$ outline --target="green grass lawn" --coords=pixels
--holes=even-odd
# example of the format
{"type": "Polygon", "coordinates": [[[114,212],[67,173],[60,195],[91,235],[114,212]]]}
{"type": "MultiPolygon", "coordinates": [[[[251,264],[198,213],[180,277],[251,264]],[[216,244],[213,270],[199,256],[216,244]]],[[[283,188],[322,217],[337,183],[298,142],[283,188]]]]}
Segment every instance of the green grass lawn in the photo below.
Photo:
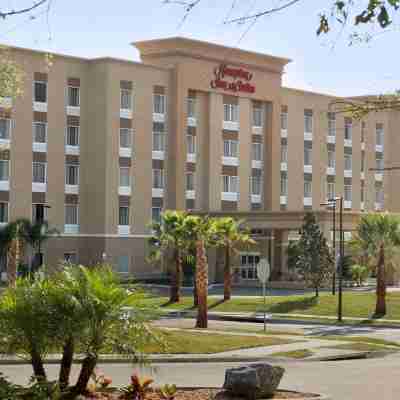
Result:
{"type": "Polygon", "coordinates": [[[165,345],[153,344],[146,346],[145,352],[149,354],[210,354],[239,349],[286,344],[296,342],[291,340],[282,339],[275,336],[270,336],[261,337],[241,335],[227,335],[215,333],[205,333],[192,332],[185,330],[160,330],[160,335],[165,345]]]}
{"type": "MultiPolygon", "coordinates": [[[[267,307],[266,311],[270,313],[287,314],[306,314],[318,316],[335,316],[337,312],[337,296],[333,296],[329,293],[321,293],[318,299],[312,295],[314,294],[286,296],[269,296],[267,299],[267,307]]],[[[374,293],[365,293],[343,292],[343,317],[369,318],[373,315],[375,307],[376,298],[374,293]]],[[[263,302],[262,298],[235,298],[224,303],[221,298],[212,296],[208,300],[209,309],[214,311],[229,312],[256,312],[262,311],[263,306],[263,302]]],[[[184,297],[179,304],[168,304],[168,298],[152,298],[148,300],[155,306],[160,306],[165,309],[194,310],[192,297],[184,297]]],[[[400,293],[387,293],[387,313],[384,318],[389,319],[400,320],[400,293]]]]}
{"type": "Polygon", "coordinates": [[[311,356],[314,354],[311,350],[305,349],[299,349],[301,350],[297,350],[285,352],[277,352],[270,355],[274,357],[279,357],[297,359],[303,359],[311,356]]]}
{"type": "Polygon", "coordinates": [[[359,343],[371,344],[373,345],[390,346],[400,348],[400,343],[390,341],[383,339],[371,337],[357,336],[346,336],[334,335],[331,335],[327,336],[318,336],[316,337],[325,340],[331,340],[348,342],[359,343]]]}
{"type": "Polygon", "coordinates": [[[378,344],[368,343],[358,342],[360,343],[354,342],[356,343],[346,343],[338,345],[330,346],[324,346],[320,348],[324,348],[336,349],[345,350],[364,351],[368,351],[372,352],[388,350],[393,352],[398,350],[378,344]]]}

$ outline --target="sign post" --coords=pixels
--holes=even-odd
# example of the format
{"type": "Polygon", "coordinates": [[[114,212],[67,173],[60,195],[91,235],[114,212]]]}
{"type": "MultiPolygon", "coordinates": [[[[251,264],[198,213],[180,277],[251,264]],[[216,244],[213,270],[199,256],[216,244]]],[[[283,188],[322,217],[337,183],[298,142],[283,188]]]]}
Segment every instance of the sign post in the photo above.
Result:
{"type": "Polygon", "coordinates": [[[264,328],[264,332],[266,332],[266,284],[270,276],[270,266],[267,260],[263,258],[264,259],[261,259],[257,266],[257,276],[259,280],[262,284],[263,289],[263,293],[264,305],[263,310],[264,328]]]}

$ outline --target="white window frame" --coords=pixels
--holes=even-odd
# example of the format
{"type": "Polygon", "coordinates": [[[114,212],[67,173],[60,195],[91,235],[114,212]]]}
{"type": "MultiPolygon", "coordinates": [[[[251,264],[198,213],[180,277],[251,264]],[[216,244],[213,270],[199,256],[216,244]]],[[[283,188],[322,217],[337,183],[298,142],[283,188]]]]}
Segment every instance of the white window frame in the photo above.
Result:
{"type": "Polygon", "coordinates": [[[352,200],[352,185],[346,184],[344,186],[344,201],[347,202],[351,202],[352,200]]]}
{"type": "Polygon", "coordinates": [[[312,180],[304,180],[304,197],[307,198],[312,198],[312,180]],[[309,189],[308,191],[308,187],[309,185],[309,189]]]}
{"type": "Polygon", "coordinates": [[[118,225],[121,226],[130,226],[130,207],[128,206],[122,206],[120,205],[118,209],[119,212],[118,217],[118,225]],[[120,223],[125,221],[121,221],[121,210],[122,208],[127,209],[127,223],[124,223],[122,224],[120,223]]]}
{"type": "Polygon", "coordinates": [[[156,207],[152,206],[152,215],[151,213],[152,218],[152,222],[159,223],[161,222],[162,207],[156,207]],[[153,217],[155,216],[154,212],[155,210],[159,210],[158,213],[158,218],[156,219],[153,217]]]}
{"type": "Polygon", "coordinates": [[[121,88],[120,91],[120,109],[123,110],[132,111],[133,109],[133,90],[129,89],[125,89],[121,88]],[[126,96],[127,99],[129,99],[128,104],[129,102],[128,107],[123,107],[126,105],[124,104],[123,103],[123,96],[126,96]]]}
{"type": "Polygon", "coordinates": [[[328,150],[327,153],[327,160],[328,168],[331,168],[335,169],[336,167],[336,152],[333,150],[328,150]]]}
{"type": "Polygon", "coordinates": [[[67,88],[67,105],[68,107],[72,107],[79,108],[81,103],[80,102],[80,87],[78,86],[68,85],[67,88]],[[70,90],[77,90],[78,94],[77,98],[78,102],[78,104],[77,105],[71,104],[71,101],[70,90]]]}
{"type": "Polygon", "coordinates": [[[156,114],[165,115],[166,111],[166,96],[165,94],[153,93],[153,113],[156,114]],[[159,104],[156,100],[156,98],[160,99],[160,100],[159,104]],[[160,106],[158,110],[156,106],[160,106]]]}
{"type": "Polygon", "coordinates": [[[36,103],[47,104],[48,100],[48,83],[47,81],[35,80],[34,79],[33,86],[33,101],[36,103]],[[38,101],[36,98],[36,86],[37,82],[39,84],[44,84],[46,88],[46,93],[45,98],[46,96],[46,101],[38,101]]]}
{"type": "Polygon", "coordinates": [[[66,146],[71,147],[79,147],[80,145],[80,126],[70,125],[69,124],[66,128],[66,132],[65,141],[66,146]],[[68,143],[69,133],[69,128],[73,128],[73,129],[77,130],[77,132],[78,144],[73,144],[73,145],[68,143]]]}
{"type": "Polygon", "coordinates": [[[224,193],[233,193],[237,194],[239,191],[239,177],[237,176],[226,175],[222,175],[222,188],[224,193]],[[231,189],[235,189],[235,185],[237,190],[233,190],[231,189]],[[225,190],[226,187],[229,190],[225,190]]]}
{"type": "Polygon", "coordinates": [[[78,226],[79,224],[79,204],[67,203],[66,202],[64,207],[65,211],[65,225],[68,226],[78,226]],[[70,224],[67,223],[67,210],[68,208],[72,208],[75,207],[76,209],[76,223],[70,224]]]}
{"type": "Polygon", "coordinates": [[[313,119],[314,115],[312,110],[308,109],[304,110],[304,133],[312,134],[313,133],[314,123],[313,119]]]}
{"type": "Polygon", "coordinates": [[[239,121],[239,106],[238,104],[224,103],[224,122],[233,122],[238,123],[239,121]]]}
{"type": "Polygon", "coordinates": [[[10,161],[8,160],[0,160],[0,164],[6,164],[7,166],[7,179],[1,179],[1,175],[0,178],[0,182],[8,182],[10,179],[10,161]]]}
{"type": "Polygon", "coordinates": [[[164,189],[165,187],[165,176],[164,169],[153,169],[152,172],[152,188],[155,189],[164,189]],[[159,174],[158,179],[159,177],[160,185],[156,187],[155,183],[157,179],[156,180],[156,175],[159,174]]]}
{"type": "Polygon", "coordinates": [[[328,200],[336,198],[335,197],[336,190],[335,187],[335,183],[331,182],[327,182],[327,198],[328,200]]]}
{"type": "Polygon", "coordinates": [[[223,142],[223,156],[225,157],[234,158],[238,158],[239,150],[239,142],[238,140],[224,139],[223,142]],[[227,153],[229,154],[226,154],[225,150],[227,150],[227,153]],[[233,151],[236,150],[235,152],[233,151]]]}
{"type": "Polygon", "coordinates": [[[252,145],[252,160],[257,161],[262,161],[263,159],[263,148],[262,143],[257,142],[253,142],[252,145]]]}
{"type": "Polygon", "coordinates": [[[352,169],[353,164],[352,159],[352,154],[345,153],[344,156],[344,170],[347,171],[351,171],[352,169]],[[350,169],[349,167],[350,165],[350,169]],[[351,161],[348,161],[349,160],[351,161]]]}
{"type": "Polygon", "coordinates": [[[122,187],[130,188],[131,186],[131,167],[121,166],[120,165],[119,172],[119,186],[122,187]],[[126,171],[128,172],[127,176],[129,181],[127,185],[123,183],[121,177],[122,179],[122,171],[126,171]]]}
{"type": "Polygon", "coordinates": [[[48,125],[47,122],[34,121],[32,125],[33,129],[33,143],[44,144],[48,143],[47,142],[48,129],[48,125]],[[45,140],[44,142],[40,142],[36,141],[36,128],[39,124],[40,125],[44,126],[45,132],[45,140]]]}
{"type": "Polygon", "coordinates": [[[80,166],[77,164],[69,164],[68,162],[65,166],[65,184],[69,186],[77,186],[79,185],[80,175],[80,166]],[[77,177],[77,182],[75,183],[70,183],[69,184],[68,179],[70,176],[68,172],[69,167],[70,168],[76,168],[77,170],[77,174],[76,179],[77,177]]]}
{"type": "Polygon", "coordinates": [[[190,118],[196,118],[196,98],[194,97],[188,97],[187,100],[187,117],[190,118]]]}
{"type": "Polygon", "coordinates": [[[287,196],[288,194],[288,179],[287,175],[285,175],[281,174],[280,181],[280,196],[287,196]]]}
{"type": "Polygon", "coordinates": [[[345,118],[344,123],[344,139],[350,141],[352,141],[352,135],[353,123],[352,119],[348,118],[345,118]]]}
{"type": "Polygon", "coordinates": [[[328,136],[332,137],[336,137],[336,114],[332,112],[328,112],[328,136]]]}
{"type": "Polygon", "coordinates": [[[119,131],[119,147],[122,149],[132,149],[133,139],[133,129],[129,128],[120,128],[119,131]],[[127,131],[128,133],[129,141],[129,145],[127,146],[122,146],[121,137],[121,135],[123,131],[127,131]]]}
{"type": "Polygon", "coordinates": [[[8,132],[8,137],[2,138],[0,138],[0,142],[3,141],[10,141],[12,132],[12,119],[8,118],[0,118],[0,121],[6,121],[8,128],[6,126],[6,132],[8,132]]]}
{"type": "Polygon", "coordinates": [[[194,135],[187,134],[187,154],[196,154],[197,150],[197,145],[196,136],[194,135]]]}
{"type": "Polygon", "coordinates": [[[264,117],[263,108],[261,107],[257,107],[253,106],[252,119],[253,127],[262,128],[264,123],[264,117]]]}
{"type": "Polygon", "coordinates": [[[250,190],[252,195],[254,195],[261,196],[262,192],[262,176],[260,175],[256,176],[252,176],[251,179],[251,185],[250,190]],[[253,190],[255,189],[260,189],[258,190],[253,190]]]}
{"type": "Polygon", "coordinates": [[[304,147],[304,166],[312,166],[313,153],[312,148],[308,147],[304,147]],[[307,153],[307,157],[306,155],[307,153]],[[308,157],[308,161],[307,159],[308,157]]]}
{"type": "Polygon", "coordinates": [[[384,157],[382,156],[383,155],[378,153],[377,152],[375,162],[376,160],[376,165],[377,173],[381,173],[383,172],[378,170],[381,170],[384,168],[384,157]]]}
{"type": "Polygon", "coordinates": [[[288,112],[281,112],[281,130],[283,131],[287,131],[288,129],[288,112]]]}
{"type": "Polygon", "coordinates": [[[195,189],[195,174],[192,172],[186,172],[186,191],[194,191],[195,189]]]}
{"type": "Polygon", "coordinates": [[[287,163],[288,161],[288,145],[286,144],[281,144],[281,163],[287,163]]]}
{"type": "Polygon", "coordinates": [[[32,182],[35,183],[43,184],[47,184],[47,162],[38,162],[34,161],[33,163],[32,161],[32,182]],[[34,164],[39,164],[44,165],[45,168],[44,173],[44,182],[38,182],[34,181],[34,176],[33,172],[34,168],[34,164]]]}
{"type": "Polygon", "coordinates": [[[255,281],[258,279],[257,274],[257,266],[261,259],[261,254],[258,252],[239,252],[240,265],[238,269],[241,280],[250,281],[255,281]],[[247,258],[247,262],[243,263],[243,257],[247,258]],[[253,257],[254,262],[250,263],[250,257],[253,257]],[[255,261],[258,259],[258,262],[255,261]]]}

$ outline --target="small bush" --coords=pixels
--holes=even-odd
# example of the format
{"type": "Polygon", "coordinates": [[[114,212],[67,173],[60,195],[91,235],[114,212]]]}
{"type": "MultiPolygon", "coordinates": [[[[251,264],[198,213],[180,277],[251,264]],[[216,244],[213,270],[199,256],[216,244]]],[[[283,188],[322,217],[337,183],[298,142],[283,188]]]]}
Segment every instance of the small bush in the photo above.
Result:
{"type": "Polygon", "coordinates": [[[367,279],[369,275],[369,271],[368,267],[361,265],[355,264],[350,268],[352,280],[359,286],[362,286],[363,284],[367,279]]]}

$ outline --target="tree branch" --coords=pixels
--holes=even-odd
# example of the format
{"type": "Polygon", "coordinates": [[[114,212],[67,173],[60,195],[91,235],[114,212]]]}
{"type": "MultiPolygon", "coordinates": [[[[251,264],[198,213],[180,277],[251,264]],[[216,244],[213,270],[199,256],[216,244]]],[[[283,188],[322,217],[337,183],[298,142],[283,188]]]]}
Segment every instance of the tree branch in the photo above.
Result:
{"type": "Polygon", "coordinates": [[[47,2],[49,0],[39,0],[31,6],[18,10],[13,10],[6,12],[1,12],[0,10],[0,18],[4,19],[8,17],[18,15],[27,13],[39,7],[47,2]]]}
{"type": "Polygon", "coordinates": [[[291,0],[286,3],[280,6],[262,11],[257,13],[232,19],[225,21],[225,24],[228,24],[239,23],[239,24],[247,22],[247,21],[257,19],[261,17],[281,11],[294,5],[303,0],[291,0]]]}

